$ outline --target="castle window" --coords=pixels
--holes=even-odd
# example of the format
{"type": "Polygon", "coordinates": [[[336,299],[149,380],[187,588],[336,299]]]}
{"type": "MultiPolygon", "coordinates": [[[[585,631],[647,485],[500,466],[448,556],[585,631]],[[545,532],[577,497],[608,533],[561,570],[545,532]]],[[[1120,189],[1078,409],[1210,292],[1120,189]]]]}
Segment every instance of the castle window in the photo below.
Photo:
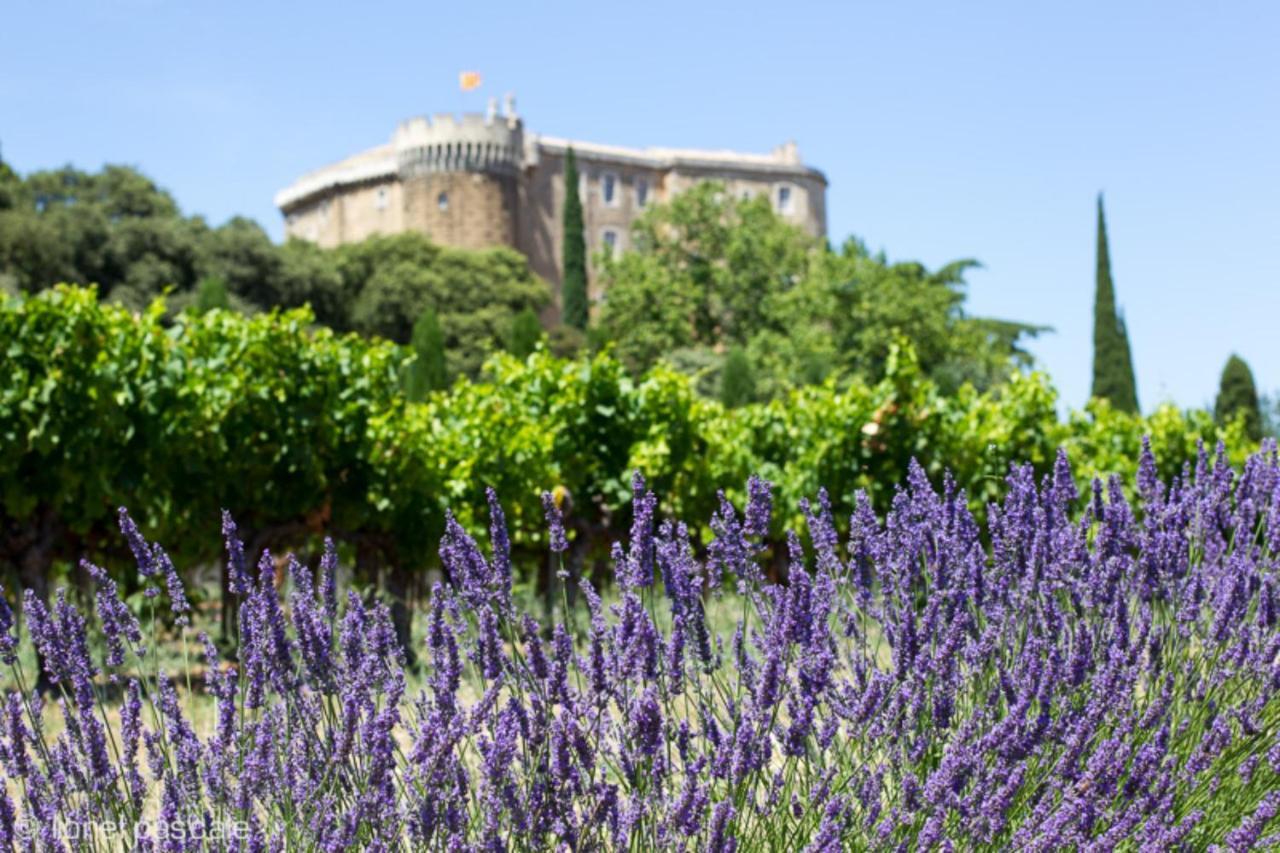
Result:
{"type": "Polygon", "coordinates": [[[385,209],[388,204],[388,195],[386,187],[381,187],[376,190],[375,204],[376,208],[380,210],[385,209]]]}
{"type": "Polygon", "coordinates": [[[616,206],[618,202],[618,197],[617,188],[618,178],[616,174],[612,173],[604,173],[601,178],[601,196],[603,203],[607,206],[616,206]]]}
{"type": "Polygon", "coordinates": [[[643,208],[647,205],[649,190],[649,184],[646,178],[641,177],[636,179],[635,191],[637,208],[643,208]]]}
{"type": "Polygon", "coordinates": [[[777,187],[776,198],[776,208],[779,213],[785,215],[790,215],[794,210],[792,187],[785,185],[777,187]]]}
{"type": "Polygon", "coordinates": [[[601,242],[604,247],[611,256],[616,254],[619,240],[618,236],[618,232],[612,229],[604,229],[601,234],[601,242]]]}
{"type": "Polygon", "coordinates": [[[437,205],[439,210],[443,212],[449,210],[449,200],[447,192],[440,192],[437,198],[437,205]]]}
{"type": "Polygon", "coordinates": [[[330,203],[328,199],[326,199],[321,202],[319,209],[321,220],[326,221],[328,217],[330,203]]]}

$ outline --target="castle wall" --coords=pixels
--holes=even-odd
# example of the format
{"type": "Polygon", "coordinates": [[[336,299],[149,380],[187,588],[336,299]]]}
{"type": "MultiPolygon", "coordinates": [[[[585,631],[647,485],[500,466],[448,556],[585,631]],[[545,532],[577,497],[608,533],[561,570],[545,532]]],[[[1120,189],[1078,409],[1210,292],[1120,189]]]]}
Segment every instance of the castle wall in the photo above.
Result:
{"type": "Polygon", "coordinates": [[[464,172],[433,172],[406,178],[402,186],[404,229],[418,231],[439,244],[474,249],[496,246],[516,247],[518,197],[516,178],[464,172]]]}
{"type": "Polygon", "coordinates": [[[520,215],[518,219],[516,248],[527,256],[532,271],[552,284],[557,294],[561,280],[563,231],[562,214],[564,202],[563,178],[559,161],[552,163],[546,159],[525,169],[519,184],[520,215]]]}
{"type": "Polygon", "coordinates": [[[724,183],[729,194],[741,198],[762,195],[767,196],[781,217],[816,237],[826,237],[825,183],[808,175],[772,175],[738,169],[681,167],[666,173],[665,186],[668,194],[675,195],[705,181],[714,180],[724,183]],[[789,191],[788,206],[783,206],[780,193],[784,187],[789,191]]]}
{"type": "MultiPolygon", "coordinates": [[[[614,250],[621,251],[630,247],[630,225],[644,210],[662,199],[664,172],[625,163],[580,157],[578,161],[579,175],[579,195],[583,205],[585,242],[590,266],[606,246],[606,234],[611,233],[615,241],[614,250]],[[606,201],[605,186],[609,179],[613,184],[613,201],[606,201]],[[642,193],[645,197],[644,205],[639,201],[642,193]]],[[[526,170],[522,184],[517,248],[529,258],[531,269],[558,289],[562,281],[563,255],[563,212],[566,196],[564,181],[564,155],[558,152],[541,152],[535,165],[526,170]]],[[[602,295],[593,277],[589,290],[594,302],[602,295]]]]}
{"type": "Polygon", "coordinates": [[[307,204],[291,211],[286,218],[286,236],[309,240],[325,247],[331,247],[364,239],[375,234],[393,234],[404,230],[403,203],[401,185],[398,180],[388,179],[380,182],[335,188],[307,204]]]}

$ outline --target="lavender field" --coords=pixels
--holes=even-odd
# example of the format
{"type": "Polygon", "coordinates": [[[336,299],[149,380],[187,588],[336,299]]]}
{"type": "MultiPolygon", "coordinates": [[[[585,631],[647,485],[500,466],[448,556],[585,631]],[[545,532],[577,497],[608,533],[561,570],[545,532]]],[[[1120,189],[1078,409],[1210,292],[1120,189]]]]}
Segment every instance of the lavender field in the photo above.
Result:
{"type": "MultiPolygon", "coordinates": [[[[121,525],[147,589],[141,614],[125,604],[105,571],[86,565],[96,584],[94,612],[80,612],[61,591],[50,607],[28,594],[22,613],[0,612],[6,679],[0,757],[6,782],[0,802],[0,841],[6,849],[317,850],[1247,850],[1280,846],[1280,589],[1280,459],[1272,442],[1238,470],[1207,454],[1172,482],[1161,482],[1148,450],[1133,484],[1114,479],[1079,494],[1065,453],[1039,483],[1029,466],[1014,468],[980,528],[951,482],[933,483],[915,466],[883,519],[862,496],[851,519],[833,519],[825,491],[801,507],[807,526],[788,535],[784,578],[772,579],[762,546],[773,510],[770,484],[753,478],[744,508],[723,500],[702,548],[636,476],[631,535],[613,547],[614,579],[601,590],[562,571],[560,618],[540,621],[517,604],[506,521],[492,490],[487,542],[479,542],[451,518],[438,551],[449,582],[432,590],[418,672],[409,672],[386,606],[339,590],[336,552],[330,545],[315,571],[295,560],[281,585],[270,555],[247,555],[229,515],[223,529],[234,591],[240,596],[237,664],[221,663],[209,639],[202,640],[203,694],[158,662],[151,632],[159,609],[184,633],[190,609],[177,568],[121,511],[121,525]],[[36,690],[33,649],[51,690],[36,690]]],[[[553,555],[567,548],[559,508],[544,498],[553,555]]]]}

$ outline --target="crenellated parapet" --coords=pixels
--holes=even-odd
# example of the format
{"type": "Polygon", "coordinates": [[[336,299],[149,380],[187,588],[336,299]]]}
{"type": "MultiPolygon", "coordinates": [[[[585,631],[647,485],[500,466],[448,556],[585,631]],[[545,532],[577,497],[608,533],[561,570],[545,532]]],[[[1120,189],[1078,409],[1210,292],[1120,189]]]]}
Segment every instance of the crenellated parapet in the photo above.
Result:
{"type": "Polygon", "coordinates": [[[431,118],[417,117],[401,123],[393,134],[392,145],[396,153],[398,169],[402,178],[441,172],[465,172],[512,176],[518,173],[523,153],[523,129],[520,119],[511,115],[499,117],[491,111],[488,115],[466,114],[459,116],[440,114],[431,118]]]}

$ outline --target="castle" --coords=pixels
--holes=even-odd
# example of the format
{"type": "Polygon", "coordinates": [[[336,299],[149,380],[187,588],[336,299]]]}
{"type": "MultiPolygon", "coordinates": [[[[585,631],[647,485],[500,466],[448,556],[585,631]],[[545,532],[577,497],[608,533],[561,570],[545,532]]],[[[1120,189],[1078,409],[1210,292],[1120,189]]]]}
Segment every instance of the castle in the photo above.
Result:
{"type": "Polygon", "coordinates": [[[444,245],[467,248],[509,246],[526,255],[533,271],[558,287],[561,277],[564,154],[571,146],[577,158],[588,252],[625,250],[632,222],[648,205],[663,201],[699,181],[718,180],[736,195],[767,194],[779,214],[816,236],[826,236],[825,177],[820,171],[802,164],[795,143],[787,143],[764,155],[728,151],[655,148],[636,149],[548,137],[526,131],[509,95],[502,116],[491,99],[487,113],[412,118],[400,124],[389,142],[307,174],[275,196],[275,203],[286,218],[286,234],[330,247],[370,236],[415,230],[444,245]]]}

